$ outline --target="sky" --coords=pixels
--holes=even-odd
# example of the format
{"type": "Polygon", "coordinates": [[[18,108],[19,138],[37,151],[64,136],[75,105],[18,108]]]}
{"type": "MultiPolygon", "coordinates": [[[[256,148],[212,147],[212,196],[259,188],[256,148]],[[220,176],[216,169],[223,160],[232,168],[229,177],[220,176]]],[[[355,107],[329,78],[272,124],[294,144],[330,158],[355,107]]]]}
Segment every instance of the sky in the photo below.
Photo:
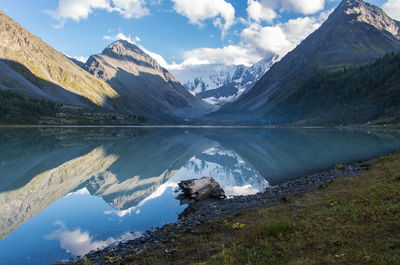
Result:
{"type": "MultiPolygon", "coordinates": [[[[91,55],[99,53],[108,45],[117,39],[124,39],[136,44],[157,60],[161,65],[170,69],[181,68],[186,65],[215,63],[230,65],[251,65],[265,57],[275,54],[282,56],[292,49],[325,21],[334,8],[339,4],[341,0],[34,0],[0,0],[0,9],[27,29],[58,50],[66,55],[84,60],[91,55]]],[[[393,18],[400,20],[400,0],[370,0],[369,2],[382,8],[393,18]]]]}

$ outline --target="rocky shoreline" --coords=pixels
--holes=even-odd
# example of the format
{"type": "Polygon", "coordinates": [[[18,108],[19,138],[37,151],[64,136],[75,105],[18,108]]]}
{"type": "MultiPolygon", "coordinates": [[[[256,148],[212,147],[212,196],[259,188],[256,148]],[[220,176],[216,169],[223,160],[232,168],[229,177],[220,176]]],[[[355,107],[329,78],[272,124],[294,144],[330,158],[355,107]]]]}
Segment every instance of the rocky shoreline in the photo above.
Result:
{"type": "Polygon", "coordinates": [[[112,245],[100,250],[95,250],[84,256],[94,264],[109,264],[109,257],[125,256],[133,253],[140,254],[143,249],[165,244],[172,241],[171,237],[184,232],[195,232],[203,225],[210,221],[234,215],[243,210],[264,207],[274,204],[286,201],[287,197],[300,194],[317,189],[332,182],[335,179],[354,176],[366,171],[373,161],[368,161],[354,163],[346,166],[340,164],[333,169],[312,174],[295,180],[282,183],[278,185],[269,187],[266,191],[254,195],[244,196],[239,196],[223,200],[208,199],[189,206],[184,212],[180,214],[178,221],[174,223],[164,225],[151,231],[147,231],[140,237],[127,242],[121,242],[117,245],[112,245]]]}

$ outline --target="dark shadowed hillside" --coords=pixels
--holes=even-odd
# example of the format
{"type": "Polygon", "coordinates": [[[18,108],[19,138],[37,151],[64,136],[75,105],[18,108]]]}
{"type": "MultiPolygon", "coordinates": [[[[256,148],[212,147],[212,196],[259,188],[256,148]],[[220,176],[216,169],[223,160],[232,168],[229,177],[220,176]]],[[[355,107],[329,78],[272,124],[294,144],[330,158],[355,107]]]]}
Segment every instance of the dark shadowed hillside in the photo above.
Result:
{"type": "Polygon", "coordinates": [[[269,114],[271,117],[275,117],[275,121],[280,122],[308,124],[348,124],[361,123],[372,121],[383,123],[400,122],[400,53],[396,54],[389,54],[373,63],[364,65],[346,66],[324,71],[320,71],[308,80],[295,92],[276,106],[269,114]]]}

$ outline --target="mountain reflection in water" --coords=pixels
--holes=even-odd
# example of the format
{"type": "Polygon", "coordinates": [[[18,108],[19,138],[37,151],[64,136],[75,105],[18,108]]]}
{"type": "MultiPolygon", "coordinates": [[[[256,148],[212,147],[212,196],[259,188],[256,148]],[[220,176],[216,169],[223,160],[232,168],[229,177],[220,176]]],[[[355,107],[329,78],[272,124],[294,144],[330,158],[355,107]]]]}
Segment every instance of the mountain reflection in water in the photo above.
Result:
{"type": "Polygon", "coordinates": [[[215,177],[229,196],[253,194],[262,191],[269,186],[338,164],[367,159],[400,149],[400,135],[397,131],[375,132],[317,129],[212,129],[176,128],[52,128],[4,129],[0,130],[0,239],[0,258],[8,264],[45,264],[53,262],[44,253],[51,251],[50,258],[63,259],[79,255],[122,239],[129,239],[152,227],[176,220],[177,216],[184,209],[175,198],[174,191],[180,181],[207,176],[215,177]]]}

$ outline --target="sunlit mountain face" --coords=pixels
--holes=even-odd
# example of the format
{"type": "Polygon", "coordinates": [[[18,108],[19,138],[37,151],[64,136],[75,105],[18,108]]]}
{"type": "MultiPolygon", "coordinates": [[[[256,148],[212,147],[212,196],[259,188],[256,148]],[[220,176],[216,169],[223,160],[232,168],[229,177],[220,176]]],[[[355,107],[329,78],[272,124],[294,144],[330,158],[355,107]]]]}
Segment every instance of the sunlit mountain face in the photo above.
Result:
{"type": "Polygon", "coordinates": [[[297,178],[309,173],[343,163],[366,159],[400,149],[400,133],[390,131],[298,130],[238,129],[195,129],[191,128],[169,129],[164,128],[146,129],[85,128],[79,129],[64,128],[0,129],[0,259],[7,264],[44,264],[84,254],[92,250],[136,237],[144,231],[176,220],[187,206],[175,199],[179,181],[210,176],[217,180],[228,196],[255,194],[281,182],[297,178]]]}

